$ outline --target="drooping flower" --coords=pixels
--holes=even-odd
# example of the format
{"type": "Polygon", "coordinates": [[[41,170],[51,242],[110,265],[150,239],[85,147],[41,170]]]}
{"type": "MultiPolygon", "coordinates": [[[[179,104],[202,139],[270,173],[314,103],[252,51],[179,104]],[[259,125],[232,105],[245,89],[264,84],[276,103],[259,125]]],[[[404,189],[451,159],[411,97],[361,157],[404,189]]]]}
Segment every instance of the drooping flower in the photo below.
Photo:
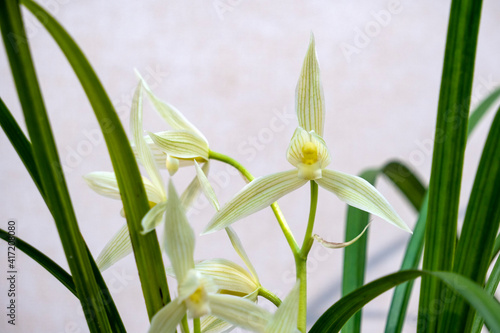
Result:
{"type": "MultiPolygon", "coordinates": [[[[209,274],[204,273],[200,266],[196,268],[193,257],[195,242],[194,233],[188,222],[183,209],[171,180],[169,185],[167,209],[169,213],[165,220],[164,248],[171,262],[174,273],[178,282],[178,296],[155,314],[151,322],[149,333],[163,332],[168,333],[173,332],[186,314],[190,317],[197,318],[207,315],[212,315],[230,323],[257,332],[269,332],[278,333],[293,332],[296,328],[298,305],[298,287],[295,287],[292,293],[282,304],[274,316],[266,310],[261,308],[248,299],[225,294],[217,294],[218,287],[209,274]]],[[[218,278],[219,284],[226,285],[225,278],[218,278]]]]}
{"type": "Polygon", "coordinates": [[[323,93],[320,78],[319,66],[316,55],[314,38],[312,36],[296,89],[296,110],[299,126],[294,133],[287,151],[287,159],[295,168],[291,170],[277,173],[257,178],[248,184],[213,217],[206,228],[205,233],[213,232],[226,227],[238,220],[256,212],[268,206],[283,196],[301,187],[309,181],[314,181],[320,186],[333,193],[340,199],[350,205],[378,216],[392,224],[406,231],[411,231],[383,196],[370,184],[362,178],[326,168],[331,162],[330,154],[323,138],[324,118],[325,113],[323,93]]]}

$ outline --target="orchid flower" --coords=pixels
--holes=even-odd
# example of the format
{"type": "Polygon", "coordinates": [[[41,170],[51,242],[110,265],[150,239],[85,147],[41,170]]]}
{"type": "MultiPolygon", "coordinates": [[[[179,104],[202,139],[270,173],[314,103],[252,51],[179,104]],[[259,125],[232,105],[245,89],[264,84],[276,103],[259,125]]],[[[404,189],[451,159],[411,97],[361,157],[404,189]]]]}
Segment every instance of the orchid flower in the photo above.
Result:
{"type": "Polygon", "coordinates": [[[166,168],[172,176],[180,166],[193,165],[193,161],[206,162],[209,160],[209,147],[208,142],[204,135],[189,121],[184,116],[179,110],[172,105],[165,102],[156,97],[145,81],[138,72],[141,84],[157,112],[173,129],[156,133],[150,133],[145,139],[153,154],[155,160],[158,166],[166,168]]]}
{"type": "MultiPolygon", "coordinates": [[[[163,332],[167,333],[173,332],[186,314],[193,318],[199,318],[209,314],[235,325],[257,332],[290,332],[290,325],[296,329],[296,317],[298,306],[298,290],[297,286],[288,298],[282,304],[274,316],[266,310],[259,307],[248,299],[230,295],[216,293],[219,288],[213,280],[200,267],[196,268],[193,257],[195,242],[194,233],[187,220],[184,210],[171,181],[169,183],[167,209],[169,213],[165,218],[164,248],[171,262],[173,270],[178,282],[178,297],[159,310],[152,319],[149,333],[163,332]]],[[[219,283],[225,284],[225,279],[218,279],[219,283]]]]}
{"type": "Polygon", "coordinates": [[[411,231],[383,196],[370,184],[362,178],[326,168],[331,162],[330,153],[323,138],[324,120],[325,116],[324,99],[320,78],[319,67],[315,49],[314,37],[312,35],[296,90],[296,110],[299,126],[293,135],[287,151],[287,159],[295,168],[291,170],[277,173],[257,178],[248,184],[214,216],[203,233],[210,233],[226,227],[240,219],[261,210],[285,195],[301,187],[309,181],[314,181],[320,186],[333,193],[340,199],[350,205],[378,216],[392,224],[406,231],[411,231]]]}
{"type": "MultiPolygon", "coordinates": [[[[167,197],[165,192],[163,180],[160,174],[149,146],[148,146],[142,133],[142,95],[143,83],[139,82],[133,97],[130,121],[133,142],[136,152],[144,167],[149,178],[142,177],[150,207],[149,211],[144,217],[142,221],[143,229],[144,233],[151,231],[159,225],[163,219],[167,204],[167,197]]],[[[96,261],[99,268],[102,271],[108,268],[119,260],[131,253],[132,251],[127,224],[125,223],[106,245],[99,255],[96,261]]],[[[83,176],[89,187],[99,194],[115,199],[121,200],[120,192],[115,174],[111,172],[94,172],[83,176]]],[[[192,202],[199,192],[200,188],[200,181],[194,179],[183,194],[181,200],[184,207],[187,208],[192,202]]],[[[201,167],[197,166],[198,179],[208,172],[209,165],[206,163],[201,167]]]]}

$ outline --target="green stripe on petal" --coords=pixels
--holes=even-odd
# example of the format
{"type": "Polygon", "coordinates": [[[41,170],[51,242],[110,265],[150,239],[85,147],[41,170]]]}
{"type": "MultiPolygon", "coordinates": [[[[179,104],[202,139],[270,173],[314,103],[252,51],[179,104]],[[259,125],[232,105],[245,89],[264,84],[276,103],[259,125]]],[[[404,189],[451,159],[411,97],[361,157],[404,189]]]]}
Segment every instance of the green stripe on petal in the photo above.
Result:
{"type": "Polygon", "coordinates": [[[408,232],[412,232],[384,197],[372,185],[362,178],[336,171],[324,169],[322,173],[323,178],[315,180],[318,184],[329,191],[333,192],[341,200],[352,206],[378,216],[384,219],[388,222],[408,232]]]}
{"type": "Polygon", "coordinates": [[[135,146],[139,157],[157,191],[162,194],[162,201],[166,200],[163,180],[161,177],[154,158],[143,136],[142,119],[142,85],[140,81],[134,93],[132,103],[130,121],[130,126],[135,146]]]}
{"type": "Polygon", "coordinates": [[[257,285],[260,285],[259,279],[257,273],[246,252],[242,244],[240,239],[232,227],[226,227],[225,229],[227,233],[233,247],[237,253],[243,261],[248,269],[252,275],[254,280],[257,285]]]}
{"type": "Polygon", "coordinates": [[[185,315],[187,311],[186,305],[182,302],[177,302],[179,300],[175,299],[169,303],[161,309],[153,316],[150,327],[147,333],[171,333],[175,332],[177,326],[185,315]]]}
{"type": "MultiPolygon", "coordinates": [[[[195,177],[188,186],[181,196],[180,200],[186,212],[188,208],[193,202],[199,194],[200,192],[200,185],[199,180],[195,177]]],[[[208,175],[209,169],[209,163],[205,163],[202,167],[202,171],[207,175],[208,175]]]]}
{"type": "Polygon", "coordinates": [[[234,328],[234,325],[231,324],[223,320],[211,315],[207,316],[205,316],[201,321],[201,332],[204,333],[213,333],[228,332],[234,328]]]}
{"type": "Polygon", "coordinates": [[[128,224],[124,224],[105,246],[101,252],[96,259],[96,263],[100,271],[103,271],[107,269],[123,258],[132,253],[132,245],[130,240],[129,231],[127,225],[128,224]]]}
{"type": "Polygon", "coordinates": [[[163,215],[167,208],[167,201],[164,201],[157,204],[152,208],[146,214],[141,221],[143,229],[142,234],[145,234],[151,231],[161,224],[163,220],[163,215]]]}
{"type": "Polygon", "coordinates": [[[212,206],[218,211],[219,209],[219,204],[217,198],[213,189],[207,177],[201,168],[195,160],[194,163],[196,171],[196,174],[200,184],[201,189],[204,194],[209,201],[212,206]]]}
{"type": "Polygon", "coordinates": [[[153,105],[162,118],[173,128],[175,129],[192,131],[202,138],[207,142],[206,138],[203,135],[195,126],[184,117],[184,115],[173,106],[163,101],[156,97],[140,74],[136,71],[137,74],[141,80],[144,88],[153,105]]]}
{"type": "Polygon", "coordinates": [[[212,314],[213,315],[230,323],[243,328],[257,332],[264,332],[272,316],[270,312],[258,306],[254,303],[246,299],[234,296],[214,294],[209,294],[208,297],[212,314]]]}
{"type": "Polygon", "coordinates": [[[167,209],[168,214],[165,215],[164,248],[171,261],[174,271],[178,281],[183,281],[190,269],[194,268],[194,262],[193,257],[194,253],[195,241],[194,233],[187,220],[183,207],[172,182],[173,181],[169,181],[167,209]]]}
{"type": "Polygon", "coordinates": [[[204,232],[205,234],[217,231],[226,227],[238,220],[265,208],[286,194],[304,185],[308,181],[298,178],[296,169],[288,171],[281,172],[257,178],[248,184],[216,214],[209,223],[204,232]]]}
{"type": "Polygon", "coordinates": [[[209,260],[205,260],[200,262],[195,265],[195,269],[204,275],[210,277],[217,286],[218,289],[230,291],[243,294],[250,294],[259,288],[259,284],[254,279],[244,268],[226,259],[211,259],[209,260]]]}
{"type": "Polygon", "coordinates": [[[299,295],[300,279],[292,289],[277,310],[271,319],[265,331],[267,333],[283,333],[300,332],[297,328],[297,320],[299,304],[299,295]]]}
{"type": "Polygon", "coordinates": [[[157,146],[166,153],[180,159],[186,159],[201,158],[208,161],[209,151],[208,143],[199,136],[193,132],[184,130],[172,130],[163,132],[157,134],[149,133],[150,137],[157,146]]]}
{"type": "Polygon", "coordinates": [[[325,114],[323,89],[320,80],[320,71],[315,48],[314,36],[311,34],[310,44],[306,55],[296,89],[296,109],[299,125],[308,132],[313,131],[321,136],[323,135],[324,121],[325,114]]]}

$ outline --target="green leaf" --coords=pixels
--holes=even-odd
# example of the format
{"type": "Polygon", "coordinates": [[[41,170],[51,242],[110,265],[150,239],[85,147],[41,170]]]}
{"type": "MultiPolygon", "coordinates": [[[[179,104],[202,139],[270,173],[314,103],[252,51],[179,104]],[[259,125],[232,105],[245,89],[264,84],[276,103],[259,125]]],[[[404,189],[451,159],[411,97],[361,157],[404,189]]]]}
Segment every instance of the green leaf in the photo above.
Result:
{"type": "MultiPolygon", "coordinates": [[[[484,283],[490,262],[490,256],[484,254],[492,254],[494,243],[500,224],[500,206],[497,201],[500,196],[500,143],[500,109],[496,115],[491,126],[489,134],[484,147],[469,200],[460,238],[456,250],[456,256],[453,271],[467,277],[480,284],[484,283]]],[[[472,324],[473,311],[469,311],[469,307],[464,300],[459,299],[449,303],[445,308],[445,316],[440,324],[443,329],[452,331],[465,328],[468,332],[472,324]]]]}
{"type": "Polygon", "coordinates": [[[417,211],[421,208],[425,194],[427,190],[422,183],[414,173],[407,167],[403,163],[395,161],[393,161],[386,164],[382,169],[383,174],[389,178],[397,187],[404,195],[412,205],[417,211]]]}
{"type": "Polygon", "coordinates": [[[104,302],[97,284],[88,255],[87,250],[78,226],[65,181],[55,143],[39,86],[27,41],[20,10],[17,1],[0,1],[0,23],[2,35],[28,130],[31,139],[34,159],[41,181],[41,187],[51,191],[45,191],[48,206],[54,218],[70,269],[73,275],[77,291],[91,332],[111,332],[110,322],[104,309],[104,302]]]}
{"type": "Polygon", "coordinates": [[[391,274],[376,280],[356,290],[342,298],[328,309],[318,320],[308,333],[333,333],[338,332],[351,317],[365,305],[376,297],[397,285],[421,276],[432,276],[437,278],[444,282],[454,291],[466,299],[478,312],[485,320],[490,329],[494,332],[500,331],[500,318],[497,313],[500,313],[500,305],[492,296],[487,294],[480,286],[466,278],[455,273],[447,272],[430,272],[414,270],[408,270],[391,274]]]}
{"type": "Polygon", "coordinates": [[[39,264],[44,268],[58,280],[72,293],[78,298],[78,296],[74,282],[70,274],[68,273],[56,263],[44,254],[29,244],[25,242],[21,239],[15,236],[11,236],[6,230],[0,229],[0,238],[8,242],[14,242],[17,249],[21,250],[23,252],[39,264]]]}
{"type": "Polygon", "coordinates": [[[62,50],[79,79],[90,102],[101,127],[108,149],[121,193],[133,247],[149,318],[165,305],[170,299],[161,253],[156,235],[153,231],[144,236],[140,234],[142,228],[141,219],[149,209],[148,203],[138,167],[126,135],[111,102],[94,71],[78,46],[65,30],[52,16],[36,3],[30,0],[21,0],[27,9],[35,15],[49,32],[62,50]]]}
{"type": "MultiPolygon", "coordinates": [[[[467,133],[469,109],[473,78],[475,57],[482,1],[478,0],[453,0],[451,8],[438,107],[430,182],[429,187],[429,200],[428,213],[425,237],[425,248],[423,266],[424,270],[450,270],[453,264],[456,241],[458,212],[462,172],[467,133]]],[[[439,316],[429,317],[434,301],[442,297],[444,287],[437,279],[425,277],[422,280],[417,331],[436,332],[438,328],[439,316]]]]}

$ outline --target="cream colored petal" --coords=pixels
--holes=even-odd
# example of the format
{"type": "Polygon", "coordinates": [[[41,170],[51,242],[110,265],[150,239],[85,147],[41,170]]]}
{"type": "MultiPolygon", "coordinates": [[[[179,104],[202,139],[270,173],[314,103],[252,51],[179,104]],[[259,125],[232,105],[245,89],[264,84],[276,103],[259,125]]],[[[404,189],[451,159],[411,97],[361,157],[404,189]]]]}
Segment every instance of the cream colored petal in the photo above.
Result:
{"type": "Polygon", "coordinates": [[[121,200],[121,198],[115,174],[112,172],[93,172],[83,176],[83,177],[86,182],[90,188],[99,194],[110,198],[115,199],[121,200]]]}
{"type": "Polygon", "coordinates": [[[207,141],[201,132],[190,122],[184,117],[184,115],[173,106],[161,100],[155,96],[147,84],[142,78],[138,72],[136,71],[137,74],[140,78],[144,88],[153,105],[160,115],[171,127],[175,129],[188,130],[196,133],[199,137],[203,138],[206,143],[207,141]]]}
{"type": "Polygon", "coordinates": [[[167,201],[164,201],[157,204],[152,208],[146,214],[141,221],[143,229],[141,233],[145,234],[151,231],[161,224],[164,219],[163,215],[166,211],[167,207],[167,201]]]}
{"type": "Polygon", "coordinates": [[[411,233],[411,231],[388,202],[372,185],[362,178],[336,171],[324,169],[322,178],[315,180],[319,185],[337,195],[343,201],[352,206],[378,216],[384,219],[388,222],[402,229],[411,233]]]}
{"type": "Polygon", "coordinates": [[[316,53],[314,36],[311,34],[310,44],[306,55],[296,89],[296,109],[299,125],[308,132],[312,130],[321,136],[323,135],[325,111],[323,90],[320,79],[320,71],[316,53]]]}
{"type": "Polygon", "coordinates": [[[201,189],[204,194],[209,201],[212,206],[218,211],[219,209],[219,204],[217,198],[213,189],[207,177],[201,168],[196,161],[194,161],[196,172],[197,178],[199,181],[201,189]]]}
{"type": "Polygon", "coordinates": [[[234,325],[231,324],[223,320],[211,315],[207,316],[205,316],[201,321],[201,332],[204,333],[218,333],[229,332],[234,329],[234,325]]]}
{"type": "Polygon", "coordinates": [[[252,275],[254,280],[257,285],[260,285],[259,279],[255,269],[250,260],[242,244],[240,239],[232,227],[227,227],[225,229],[231,242],[233,247],[237,253],[243,261],[248,269],[252,275]]]}
{"type": "Polygon", "coordinates": [[[192,132],[184,130],[174,130],[163,132],[161,136],[153,133],[148,133],[157,146],[166,153],[174,157],[181,159],[186,159],[201,158],[208,161],[209,153],[209,148],[207,143],[199,136],[192,132]]]}
{"type": "Polygon", "coordinates": [[[350,241],[346,242],[339,243],[331,242],[324,240],[323,238],[316,234],[313,235],[314,239],[320,243],[322,245],[327,248],[334,249],[344,248],[352,244],[358,240],[365,232],[369,226],[371,224],[368,224],[363,230],[360,234],[350,241]]]}
{"type": "Polygon", "coordinates": [[[290,170],[292,171],[281,172],[262,177],[257,178],[248,184],[232,199],[219,211],[215,215],[209,223],[204,232],[205,234],[217,231],[226,227],[240,219],[258,211],[270,205],[281,197],[305,184],[308,181],[297,178],[297,170],[290,170]]]}
{"type": "MultiPolygon", "coordinates": [[[[200,188],[200,183],[197,177],[195,177],[188,186],[181,196],[180,200],[186,212],[188,208],[193,202],[199,194],[201,189],[200,188]]],[[[207,175],[208,175],[209,169],[209,163],[205,163],[202,167],[202,171],[207,175]]]]}
{"type": "Polygon", "coordinates": [[[130,120],[130,126],[134,144],[141,162],[145,168],[148,175],[151,179],[158,193],[161,193],[161,202],[166,199],[163,180],[161,177],[154,158],[148,146],[143,137],[142,112],[142,85],[140,81],[133,96],[130,120]]]}
{"type": "Polygon", "coordinates": [[[152,318],[150,327],[147,333],[171,333],[175,332],[177,325],[179,324],[186,313],[187,309],[184,302],[179,302],[176,298],[169,303],[157,312],[152,318]]]}
{"type": "Polygon", "coordinates": [[[220,290],[221,289],[243,294],[250,294],[259,288],[259,283],[255,282],[254,278],[242,267],[226,259],[212,259],[208,260],[205,260],[195,264],[195,269],[204,275],[210,277],[220,290]]]}
{"type": "Polygon", "coordinates": [[[167,209],[168,214],[165,214],[164,247],[171,261],[176,276],[178,281],[182,282],[190,269],[194,268],[194,262],[193,258],[195,243],[194,233],[187,220],[184,210],[171,180],[170,179],[169,186],[167,209]]]}
{"type": "Polygon", "coordinates": [[[295,131],[290,142],[289,146],[287,150],[287,160],[295,167],[302,163],[302,148],[306,142],[310,142],[310,134],[305,130],[301,127],[298,127],[295,131]]]}
{"type": "Polygon", "coordinates": [[[246,299],[234,296],[214,294],[210,294],[208,297],[210,303],[210,307],[213,315],[234,325],[256,332],[264,332],[265,328],[268,324],[271,318],[271,313],[252,302],[246,299]]]}
{"type": "MultiPolygon", "coordinates": [[[[156,165],[159,169],[165,169],[166,167],[166,153],[159,149],[149,136],[150,135],[145,135],[147,136],[143,136],[143,137],[151,152],[155,161],[156,165]]],[[[142,164],[143,164],[139,156],[137,149],[133,143],[132,144],[132,149],[137,160],[142,164]]]]}
{"type": "Polygon", "coordinates": [[[132,245],[131,243],[128,229],[127,224],[124,224],[105,246],[96,259],[96,263],[101,273],[110,267],[123,258],[132,253],[132,245]]]}
{"type": "Polygon", "coordinates": [[[178,171],[180,164],[179,159],[175,158],[170,155],[166,154],[166,161],[165,165],[171,177],[172,176],[178,171]]]}
{"type": "Polygon", "coordinates": [[[266,333],[284,333],[299,332],[297,328],[297,322],[299,303],[299,295],[300,281],[298,281],[292,289],[274,314],[265,330],[266,333]]]}

